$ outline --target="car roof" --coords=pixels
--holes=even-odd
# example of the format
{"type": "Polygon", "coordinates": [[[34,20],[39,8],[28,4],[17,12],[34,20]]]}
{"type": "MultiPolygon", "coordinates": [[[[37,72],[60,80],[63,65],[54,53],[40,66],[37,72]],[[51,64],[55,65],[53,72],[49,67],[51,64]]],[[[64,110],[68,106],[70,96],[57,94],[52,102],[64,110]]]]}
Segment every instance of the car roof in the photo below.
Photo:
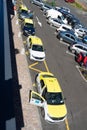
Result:
{"type": "Polygon", "coordinates": [[[33,44],[36,45],[34,44],[39,45],[43,45],[42,41],[39,37],[35,36],[30,36],[28,37],[32,39],[32,44],[33,44]]]}
{"type": "Polygon", "coordinates": [[[31,19],[25,18],[24,21],[24,23],[29,23],[33,24],[33,20],[31,19]]]}
{"type": "Polygon", "coordinates": [[[45,87],[47,87],[47,91],[50,92],[61,92],[61,89],[59,84],[56,78],[51,78],[47,79],[46,77],[45,82],[47,86],[45,87]]]}
{"type": "Polygon", "coordinates": [[[57,92],[62,92],[60,85],[58,81],[57,78],[54,77],[54,75],[51,73],[50,72],[41,72],[41,74],[43,78],[42,78],[44,80],[48,92],[54,92],[54,93],[57,93],[57,92]],[[47,77],[47,75],[50,75],[47,77]],[[46,78],[45,75],[46,75],[46,78]],[[49,77],[49,76],[51,76],[49,77]]]}
{"type": "Polygon", "coordinates": [[[28,11],[27,7],[26,6],[22,4],[23,5],[20,5],[21,10],[25,10],[28,11]]]}
{"type": "Polygon", "coordinates": [[[72,29],[72,27],[71,26],[66,24],[62,24],[60,27],[62,26],[68,28],[72,29]]]}

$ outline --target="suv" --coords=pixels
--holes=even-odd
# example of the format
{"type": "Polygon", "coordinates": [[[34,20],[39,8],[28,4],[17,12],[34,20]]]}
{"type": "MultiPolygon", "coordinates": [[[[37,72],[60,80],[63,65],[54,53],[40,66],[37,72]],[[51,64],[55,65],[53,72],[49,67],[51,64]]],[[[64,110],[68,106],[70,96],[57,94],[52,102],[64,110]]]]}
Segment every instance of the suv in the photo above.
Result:
{"type": "Polygon", "coordinates": [[[37,92],[30,90],[29,96],[29,100],[30,104],[31,104],[41,107],[41,113],[45,120],[50,123],[57,123],[65,120],[67,116],[67,110],[64,100],[64,98],[62,90],[58,81],[52,73],[46,72],[42,72],[37,74],[35,79],[37,87],[37,92]]]}
{"type": "Polygon", "coordinates": [[[81,52],[86,54],[87,52],[87,44],[79,43],[80,44],[77,43],[72,45],[71,45],[67,48],[73,53],[80,53],[81,52]]]}
{"type": "Polygon", "coordinates": [[[29,35],[35,35],[35,30],[34,23],[32,19],[25,18],[21,26],[22,26],[23,34],[28,36],[29,35]]]}

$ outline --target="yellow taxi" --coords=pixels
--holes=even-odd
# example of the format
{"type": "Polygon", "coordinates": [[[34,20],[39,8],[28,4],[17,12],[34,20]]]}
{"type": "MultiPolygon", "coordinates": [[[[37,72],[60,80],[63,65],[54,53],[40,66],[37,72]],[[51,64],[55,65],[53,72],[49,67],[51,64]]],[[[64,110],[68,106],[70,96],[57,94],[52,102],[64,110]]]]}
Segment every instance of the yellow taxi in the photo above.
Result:
{"type": "Polygon", "coordinates": [[[42,108],[41,111],[44,118],[47,122],[52,123],[57,123],[65,120],[67,116],[67,109],[65,103],[65,98],[64,98],[62,90],[58,81],[57,78],[55,78],[53,74],[49,72],[41,72],[37,74],[35,78],[35,81],[37,85],[37,88],[38,92],[37,92],[30,90],[29,96],[29,100],[30,104],[32,104],[38,106],[42,108]]]}
{"type": "Polygon", "coordinates": [[[29,35],[35,35],[35,28],[33,20],[28,18],[25,18],[21,26],[22,26],[23,34],[28,36],[29,35]]]}
{"type": "Polygon", "coordinates": [[[39,61],[41,61],[45,60],[45,50],[44,49],[42,40],[38,37],[36,36],[28,36],[27,41],[27,45],[30,55],[30,60],[39,61]]]}
{"type": "Polygon", "coordinates": [[[18,12],[19,19],[25,20],[23,19],[27,18],[33,19],[33,11],[28,10],[28,8],[23,4],[22,3],[19,7],[18,12]]]}

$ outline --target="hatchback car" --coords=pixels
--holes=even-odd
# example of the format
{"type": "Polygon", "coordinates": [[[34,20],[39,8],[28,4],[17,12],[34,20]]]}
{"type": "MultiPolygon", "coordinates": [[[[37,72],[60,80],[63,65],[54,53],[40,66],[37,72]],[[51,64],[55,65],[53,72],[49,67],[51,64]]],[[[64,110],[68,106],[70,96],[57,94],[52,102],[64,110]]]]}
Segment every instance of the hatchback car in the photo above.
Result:
{"type": "Polygon", "coordinates": [[[42,41],[39,37],[35,36],[29,36],[27,39],[27,45],[28,49],[30,56],[29,54],[30,60],[38,61],[42,61],[45,60],[45,52],[42,41]]]}
{"type": "Polygon", "coordinates": [[[18,10],[18,17],[23,20],[26,18],[34,19],[33,18],[33,11],[28,10],[28,8],[24,5],[20,5],[19,9],[18,10]]]}
{"type": "Polygon", "coordinates": [[[30,0],[31,3],[41,7],[43,5],[43,1],[41,0],[30,0]]]}
{"type": "Polygon", "coordinates": [[[54,76],[52,73],[46,72],[42,72],[38,74],[37,74],[35,79],[37,86],[38,93],[31,90],[30,91],[29,96],[29,100],[30,104],[33,104],[37,106],[42,107],[41,111],[44,118],[47,122],[52,123],[57,123],[65,120],[67,115],[67,110],[64,100],[63,92],[62,91],[60,85],[58,81],[54,76]]]}
{"type": "Polygon", "coordinates": [[[64,24],[60,19],[56,18],[50,18],[47,20],[47,24],[48,23],[52,26],[58,27],[58,28],[63,24],[64,24]]]}
{"type": "Polygon", "coordinates": [[[57,38],[61,40],[61,41],[65,41],[66,43],[73,44],[78,42],[78,40],[75,35],[73,31],[60,31],[59,33],[58,31],[57,38]]]}
{"type": "Polygon", "coordinates": [[[79,43],[80,44],[76,43],[78,44],[71,44],[68,48],[72,53],[76,53],[76,54],[81,52],[85,54],[87,54],[87,44],[79,43]]]}
{"type": "Polygon", "coordinates": [[[23,34],[27,36],[30,35],[35,35],[35,30],[34,23],[32,19],[25,18],[21,26],[22,26],[23,34]]]}

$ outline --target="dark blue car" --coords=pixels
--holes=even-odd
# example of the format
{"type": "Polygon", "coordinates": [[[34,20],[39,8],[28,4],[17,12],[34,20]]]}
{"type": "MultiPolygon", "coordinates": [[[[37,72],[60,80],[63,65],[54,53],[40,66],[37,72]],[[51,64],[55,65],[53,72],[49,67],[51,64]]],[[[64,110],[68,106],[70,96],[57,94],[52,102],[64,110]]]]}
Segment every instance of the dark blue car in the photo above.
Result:
{"type": "Polygon", "coordinates": [[[35,29],[34,24],[32,19],[25,19],[23,25],[22,26],[23,34],[27,36],[30,35],[35,35],[35,29]]]}

